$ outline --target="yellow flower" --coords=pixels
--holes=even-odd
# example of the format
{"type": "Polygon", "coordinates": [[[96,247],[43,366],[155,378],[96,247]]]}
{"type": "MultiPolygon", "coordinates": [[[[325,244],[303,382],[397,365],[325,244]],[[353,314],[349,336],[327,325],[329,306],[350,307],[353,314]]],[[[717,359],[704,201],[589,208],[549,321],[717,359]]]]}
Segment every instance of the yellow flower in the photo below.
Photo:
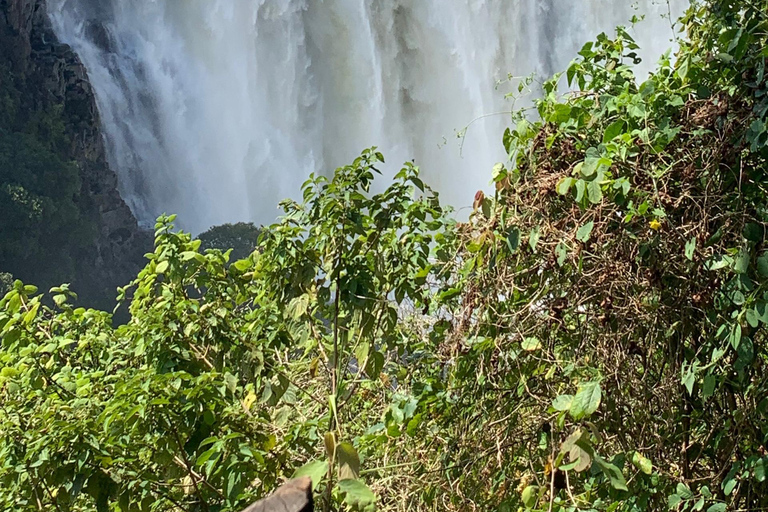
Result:
{"type": "Polygon", "coordinates": [[[654,219],[649,222],[649,227],[654,230],[658,231],[661,228],[662,224],[656,219],[654,219]]]}

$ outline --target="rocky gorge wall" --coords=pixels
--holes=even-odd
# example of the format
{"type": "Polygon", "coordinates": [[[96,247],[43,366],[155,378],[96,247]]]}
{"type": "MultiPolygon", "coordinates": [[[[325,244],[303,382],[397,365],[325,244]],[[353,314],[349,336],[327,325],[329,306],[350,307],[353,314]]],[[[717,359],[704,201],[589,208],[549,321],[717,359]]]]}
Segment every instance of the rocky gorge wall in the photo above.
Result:
{"type": "Polygon", "coordinates": [[[5,163],[0,153],[0,192],[5,191],[7,196],[0,210],[11,212],[0,218],[0,270],[11,272],[16,278],[46,287],[70,281],[85,305],[103,305],[114,300],[116,287],[127,284],[142,265],[144,253],[151,249],[151,234],[140,229],[135,218],[118,192],[116,175],[108,166],[96,102],[84,67],[70,47],[59,42],[51,29],[44,0],[0,0],[0,69],[6,75],[0,78],[0,143],[5,142],[8,154],[5,163]],[[63,186],[74,185],[71,195],[56,198],[56,176],[50,176],[53,167],[40,162],[57,161],[77,169],[63,186]],[[18,139],[36,150],[24,153],[31,164],[13,152],[18,150],[18,139]],[[53,224],[63,217],[75,219],[51,233],[44,223],[53,224]],[[24,200],[34,206],[24,210],[24,200]],[[56,246],[48,243],[59,239],[56,246]]]}

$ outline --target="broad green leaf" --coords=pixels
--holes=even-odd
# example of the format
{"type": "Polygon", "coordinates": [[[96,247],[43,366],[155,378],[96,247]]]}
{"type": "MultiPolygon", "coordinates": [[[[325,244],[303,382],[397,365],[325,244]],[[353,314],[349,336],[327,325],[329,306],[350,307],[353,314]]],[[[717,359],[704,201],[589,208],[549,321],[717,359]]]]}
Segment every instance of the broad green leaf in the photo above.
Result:
{"type": "Polygon", "coordinates": [[[601,388],[599,382],[588,382],[581,385],[573,400],[570,409],[570,414],[576,421],[589,416],[598,409],[601,402],[601,388]]]}
{"type": "Polygon", "coordinates": [[[704,379],[702,390],[702,398],[706,399],[713,396],[717,381],[715,375],[711,374],[707,374],[704,379]]]}
{"type": "Polygon", "coordinates": [[[514,253],[519,248],[520,244],[520,231],[517,227],[512,227],[509,231],[507,237],[507,245],[510,251],[510,252],[514,253]]]}
{"type": "Polygon", "coordinates": [[[768,252],[762,254],[759,258],[758,256],[756,263],[758,272],[764,277],[768,277],[768,252]]]}
{"type": "Polygon", "coordinates": [[[718,503],[711,505],[707,510],[707,512],[726,512],[727,510],[727,505],[724,503],[718,503]]]}
{"type": "Polygon", "coordinates": [[[601,186],[598,180],[592,180],[587,186],[587,192],[589,201],[593,204],[597,204],[602,201],[603,197],[601,186]]]}
{"type": "Polygon", "coordinates": [[[591,467],[594,451],[587,440],[584,432],[577,430],[562,444],[561,451],[567,448],[570,462],[575,463],[573,469],[577,472],[581,472],[585,471],[591,467]]]}
{"type": "Polygon", "coordinates": [[[596,455],[595,454],[594,461],[609,480],[611,486],[615,489],[624,491],[628,490],[625,479],[621,471],[618,467],[596,455]]]}
{"type": "Polygon", "coordinates": [[[742,336],[742,329],[740,324],[736,323],[732,329],[729,337],[729,341],[732,347],[737,350],[741,342],[742,336]]]}
{"type": "Polygon", "coordinates": [[[625,122],[623,119],[619,119],[610,124],[605,130],[603,138],[603,142],[606,143],[611,141],[624,132],[625,122]]]}
{"type": "Polygon", "coordinates": [[[759,324],[759,318],[757,312],[753,309],[748,309],[745,314],[745,317],[749,325],[753,328],[757,328],[759,324]]]}
{"type": "Polygon", "coordinates": [[[293,474],[293,478],[299,478],[304,476],[308,476],[312,479],[313,488],[316,488],[327,474],[329,465],[327,460],[314,460],[297,469],[293,474]]]}
{"type": "Polygon", "coordinates": [[[287,308],[287,313],[290,318],[297,320],[301,318],[307,311],[309,303],[309,294],[303,294],[299,296],[292,299],[289,304],[287,308]]]}
{"type": "Polygon", "coordinates": [[[540,227],[536,225],[531,231],[529,237],[529,245],[531,249],[535,254],[537,247],[540,237],[540,227]]]}
{"type": "Polygon", "coordinates": [[[653,471],[653,466],[651,460],[645,457],[644,455],[637,451],[635,451],[632,456],[632,463],[642,472],[647,475],[651,475],[653,471]]]}
{"type": "Polygon", "coordinates": [[[732,476],[726,480],[723,485],[723,491],[726,496],[729,496],[733,491],[738,483],[738,480],[734,477],[732,476]]]}
{"type": "Polygon", "coordinates": [[[535,507],[538,500],[539,492],[538,486],[530,485],[523,490],[521,494],[521,500],[523,504],[526,508],[531,509],[535,507]]]}
{"type": "Polygon", "coordinates": [[[690,488],[685,484],[681,482],[676,485],[676,493],[684,500],[692,499],[694,496],[694,494],[690,488]]]}
{"type": "Polygon", "coordinates": [[[577,203],[581,203],[585,195],[586,189],[586,182],[582,179],[578,179],[575,184],[576,190],[576,195],[575,199],[577,203]]]}
{"type": "Polygon", "coordinates": [[[369,487],[359,480],[349,479],[339,480],[337,485],[340,492],[344,494],[344,502],[348,505],[362,509],[370,505],[376,504],[376,495],[371,491],[369,487]]]}
{"type": "Polygon", "coordinates": [[[567,256],[568,250],[567,252],[567,247],[564,243],[560,242],[556,247],[555,252],[557,259],[558,266],[562,267],[565,263],[567,256]]]}
{"type": "Polygon", "coordinates": [[[589,240],[594,227],[594,221],[589,221],[583,225],[577,230],[576,237],[580,242],[585,243],[589,240]]]}
{"type": "Polygon", "coordinates": [[[521,345],[522,349],[528,351],[535,351],[541,348],[541,343],[539,339],[535,337],[529,337],[524,339],[521,345]]]}
{"type": "Polygon", "coordinates": [[[575,181],[573,177],[565,177],[558,182],[557,186],[557,190],[558,194],[563,195],[567,195],[569,192],[575,181]]]}
{"type": "Polygon", "coordinates": [[[347,442],[342,442],[337,445],[336,450],[336,459],[339,467],[338,478],[342,480],[347,479],[355,479],[359,478],[360,470],[360,460],[357,451],[351,443],[347,442]]]}
{"type": "Polygon", "coordinates": [[[555,398],[552,405],[555,410],[562,411],[566,411],[570,409],[573,399],[573,395],[561,395],[555,398]]]}
{"type": "Polygon", "coordinates": [[[754,470],[755,474],[755,477],[758,482],[763,482],[766,480],[768,465],[768,458],[764,457],[756,462],[754,470]]]}

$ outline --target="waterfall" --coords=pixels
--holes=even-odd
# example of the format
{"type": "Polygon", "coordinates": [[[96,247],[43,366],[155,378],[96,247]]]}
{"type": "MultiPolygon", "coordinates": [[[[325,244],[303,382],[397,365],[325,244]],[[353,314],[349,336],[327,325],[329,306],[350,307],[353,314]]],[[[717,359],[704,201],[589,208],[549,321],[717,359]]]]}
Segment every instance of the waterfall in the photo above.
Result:
{"type": "Polygon", "coordinates": [[[160,212],[178,213],[180,226],[197,233],[219,223],[247,220],[268,224],[276,218],[279,199],[298,196],[299,186],[311,172],[327,172],[352,160],[365,147],[376,145],[386,154],[392,172],[401,161],[413,159],[446,203],[459,207],[470,204],[476,189],[487,188],[493,164],[506,158],[500,140],[511,106],[505,95],[513,87],[501,81],[510,75],[547,75],[565,68],[583,43],[637,15],[648,18],[633,29],[650,63],[673,44],[669,13],[675,18],[684,9],[685,0],[641,0],[633,4],[609,0],[221,0],[48,0],[49,15],[59,38],[73,47],[85,64],[97,98],[111,166],[117,171],[122,195],[141,222],[149,225],[160,212]],[[464,138],[457,137],[470,124],[464,138]]]}

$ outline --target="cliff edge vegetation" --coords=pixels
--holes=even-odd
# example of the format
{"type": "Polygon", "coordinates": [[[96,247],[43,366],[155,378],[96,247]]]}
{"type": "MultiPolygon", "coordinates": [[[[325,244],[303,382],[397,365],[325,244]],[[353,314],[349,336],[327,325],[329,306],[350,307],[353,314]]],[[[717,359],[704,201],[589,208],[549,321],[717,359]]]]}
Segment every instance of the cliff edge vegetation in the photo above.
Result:
{"type": "Polygon", "coordinates": [[[116,177],[107,164],[94,96],[84,68],[72,50],[59,42],[50,27],[44,0],[1,0],[0,5],[0,269],[46,288],[68,281],[79,289],[84,303],[109,308],[113,305],[117,286],[124,284],[140,269],[143,253],[151,247],[151,236],[140,231],[130,211],[118,194],[116,177]]]}

